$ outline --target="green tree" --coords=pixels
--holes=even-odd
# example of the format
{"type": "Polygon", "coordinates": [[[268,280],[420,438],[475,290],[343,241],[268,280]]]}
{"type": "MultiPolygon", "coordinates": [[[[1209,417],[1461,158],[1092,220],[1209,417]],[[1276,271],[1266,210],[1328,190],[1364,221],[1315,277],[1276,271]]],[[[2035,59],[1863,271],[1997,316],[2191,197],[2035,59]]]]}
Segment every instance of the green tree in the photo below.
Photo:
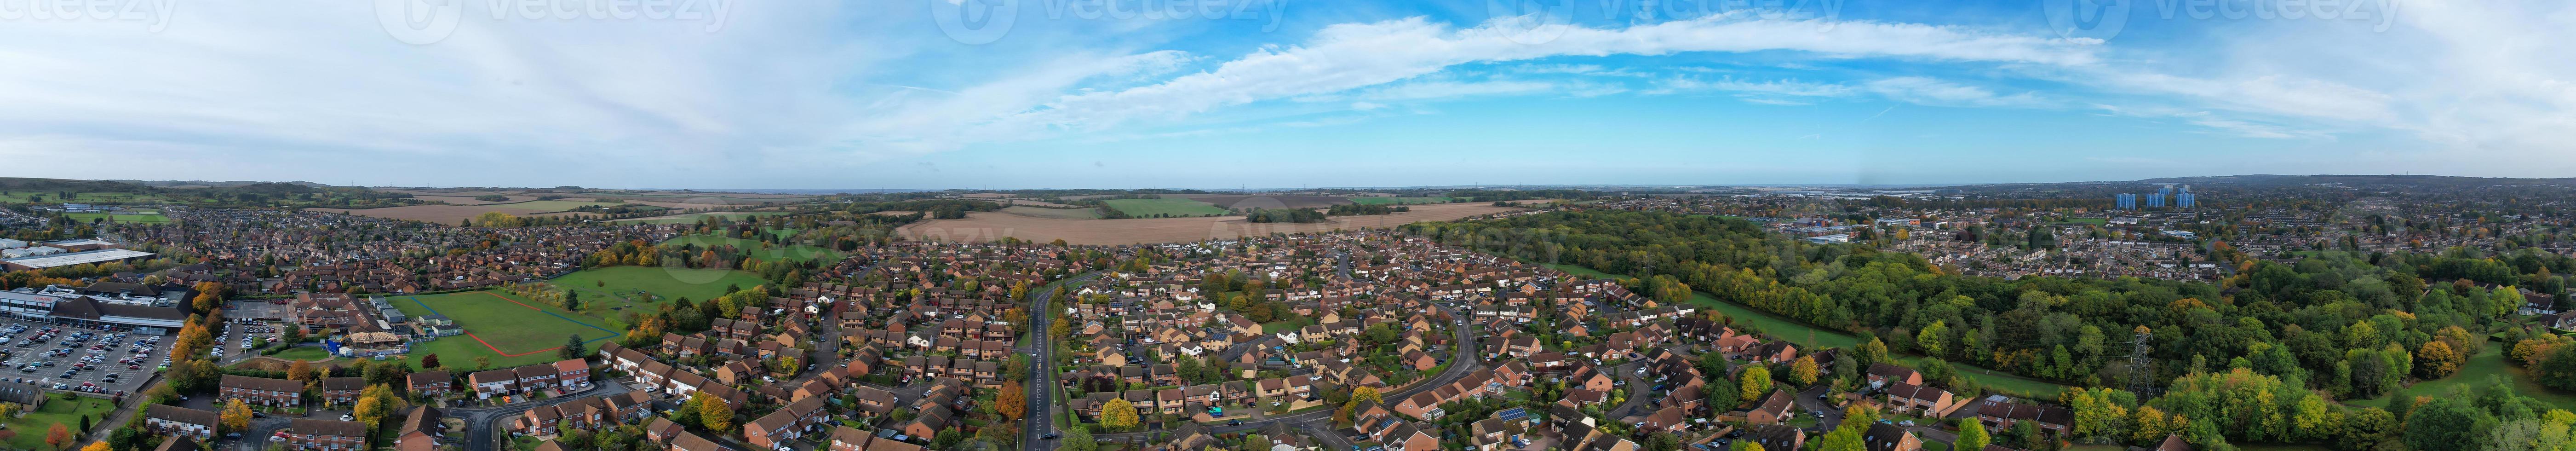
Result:
{"type": "Polygon", "coordinates": [[[559,357],[567,360],[583,358],[587,353],[582,338],[577,334],[573,334],[568,337],[568,341],[559,349],[559,357]]]}
{"type": "Polygon", "coordinates": [[[1981,451],[1990,442],[1990,438],[1985,430],[1984,425],[1975,418],[1963,418],[1958,421],[1958,432],[1952,446],[1952,450],[1969,451],[1981,451]]]}
{"type": "Polygon", "coordinates": [[[1916,337],[1917,346],[1926,355],[1938,357],[1948,356],[1944,352],[1946,345],[1945,341],[1948,328],[1945,322],[1935,320],[1932,324],[1924,326],[1918,333],[1916,337]]]}
{"type": "Polygon", "coordinates": [[[1738,383],[1740,394],[1740,402],[1748,403],[1757,401],[1774,387],[1768,369],[1760,366],[1749,366],[1739,370],[1738,383]]]}

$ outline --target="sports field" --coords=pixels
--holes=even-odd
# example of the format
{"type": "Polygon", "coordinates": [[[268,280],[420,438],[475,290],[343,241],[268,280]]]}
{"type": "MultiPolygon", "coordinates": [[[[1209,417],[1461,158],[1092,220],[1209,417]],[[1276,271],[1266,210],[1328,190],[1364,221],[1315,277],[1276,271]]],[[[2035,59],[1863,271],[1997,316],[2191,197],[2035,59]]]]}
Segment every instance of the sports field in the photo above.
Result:
{"type": "Polygon", "coordinates": [[[121,214],[99,213],[67,213],[63,216],[69,219],[85,223],[94,221],[104,218],[111,222],[142,223],[151,223],[155,224],[168,222],[168,217],[158,214],[121,214]]]}
{"type": "Polygon", "coordinates": [[[1367,205],[1390,204],[1428,204],[1456,202],[1461,199],[1450,197],[1353,197],[1351,201],[1357,204],[1367,205]]]}
{"type": "Polygon", "coordinates": [[[752,273],[736,270],[617,266],[579,271],[550,281],[555,286],[579,290],[584,313],[601,318],[617,318],[618,307],[625,307],[630,303],[647,311],[657,309],[659,304],[684,297],[696,302],[721,296],[729,285],[746,289],[765,284],[765,280],[752,273]],[[660,297],[655,299],[637,295],[637,290],[660,297]],[[626,300],[611,302],[612,297],[626,300]]]}
{"type": "Polygon", "coordinates": [[[411,355],[439,354],[443,366],[461,368],[473,366],[474,357],[490,357],[492,367],[508,367],[561,360],[555,353],[571,335],[579,335],[591,343],[618,337],[620,333],[598,325],[598,320],[550,306],[520,299],[503,292],[486,290],[422,296],[405,296],[387,299],[407,315],[439,314],[456,321],[467,333],[412,345],[411,355]]]}
{"type": "Polygon", "coordinates": [[[1206,202],[1186,199],[1165,198],[1163,199],[1115,199],[1102,201],[1106,206],[1125,213],[1131,217],[1185,217],[1223,215],[1229,211],[1206,202]]]}
{"type": "MultiPolygon", "coordinates": [[[[843,255],[839,252],[817,246],[803,245],[777,246],[748,239],[723,237],[708,235],[687,235],[664,242],[664,246],[692,245],[704,249],[731,246],[746,252],[752,260],[776,261],[781,259],[799,262],[822,260],[827,262],[836,261],[843,255]]],[[[772,229],[771,233],[793,233],[788,231],[772,229]]]]}
{"type": "Polygon", "coordinates": [[[682,224],[697,223],[705,217],[712,216],[736,220],[748,217],[786,214],[788,212],[712,212],[708,213],[697,213],[652,217],[615,220],[610,222],[618,224],[682,224]]]}

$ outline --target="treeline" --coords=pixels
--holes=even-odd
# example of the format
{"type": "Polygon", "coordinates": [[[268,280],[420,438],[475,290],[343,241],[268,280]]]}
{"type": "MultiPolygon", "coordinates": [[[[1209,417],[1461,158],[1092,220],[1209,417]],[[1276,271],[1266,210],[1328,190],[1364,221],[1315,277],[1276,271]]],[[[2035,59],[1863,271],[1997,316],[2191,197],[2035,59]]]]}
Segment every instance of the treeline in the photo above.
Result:
{"type": "Polygon", "coordinates": [[[1309,209],[1284,208],[1278,209],[1253,208],[1243,212],[1247,222],[1262,223],[1317,223],[1325,221],[1325,213],[1309,209]]]}
{"type": "Polygon", "coordinates": [[[1509,191],[1487,190],[1462,190],[1449,192],[1445,195],[1449,197],[1465,198],[1467,202],[1513,201],[1539,199],[1561,199],[1580,200],[1593,198],[1595,194],[1587,191],[1571,189],[1545,189],[1541,190],[1515,190],[1509,191]]]}
{"type": "Polygon", "coordinates": [[[1005,206],[989,201],[960,199],[917,199],[887,202],[849,204],[840,211],[863,214],[887,211],[910,211],[923,212],[933,219],[964,219],[969,212],[996,211],[1005,206]]]}
{"type": "Polygon", "coordinates": [[[2484,335],[2506,328],[2503,322],[2524,299],[2511,287],[2493,285],[2518,281],[2509,262],[2543,257],[2482,258],[2392,253],[2365,262],[2349,254],[2319,256],[2293,266],[2240,260],[2238,275],[2216,284],[2136,279],[1997,278],[1950,275],[1914,255],[1881,252],[1859,245],[1816,245],[1788,239],[1741,220],[1660,213],[1556,212],[1477,222],[1414,224],[1405,229],[1451,243],[1538,261],[1571,264],[1644,277],[1640,292],[1668,302],[1683,301],[1694,290],[1827,328],[1886,337],[1891,348],[2043,379],[2089,385],[2122,385],[2142,376],[2156,382],[2200,370],[2230,368],[2241,360],[2269,374],[2295,376],[2311,388],[2354,399],[2380,396],[2416,373],[2428,343],[2442,341],[2458,355],[2475,355],[2484,335]],[[2143,331],[2155,364],[2149,373],[2133,372],[2122,358],[2143,331]],[[2428,290],[2426,279],[2469,278],[2428,290]]]}
{"type": "Polygon", "coordinates": [[[1332,205],[1326,211],[1326,215],[1333,216],[1374,215],[1381,215],[1411,211],[1408,206],[1381,204],[1349,204],[1345,205],[1332,205]]]}

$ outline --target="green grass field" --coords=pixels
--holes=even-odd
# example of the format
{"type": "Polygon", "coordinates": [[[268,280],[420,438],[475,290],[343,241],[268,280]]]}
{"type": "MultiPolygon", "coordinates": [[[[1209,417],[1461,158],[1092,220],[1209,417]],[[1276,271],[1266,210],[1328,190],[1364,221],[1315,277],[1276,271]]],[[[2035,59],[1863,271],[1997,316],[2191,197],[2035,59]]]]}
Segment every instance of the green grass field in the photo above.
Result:
{"type": "Polygon", "coordinates": [[[307,361],[315,361],[327,359],[332,357],[323,347],[294,347],[270,356],[292,361],[298,360],[307,361]]]}
{"type": "Polygon", "coordinates": [[[90,416],[94,422],[104,422],[104,414],[114,410],[109,400],[85,397],[78,397],[74,400],[63,400],[60,394],[47,393],[48,401],[40,408],[21,417],[8,419],[0,422],[16,434],[3,442],[13,449],[47,449],[44,439],[53,424],[62,424],[75,435],[83,433],[79,429],[81,416],[90,416]]]}
{"type": "Polygon", "coordinates": [[[842,257],[841,253],[830,249],[807,245],[795,245],[785,246],[769,245],[749,239],[730,238],[708,235],[687,235],[664,242],[663,246],[693,245],[702,249],[730,246],[743,250],[753,260],[775,261],[781,259],[798,262],[821,260],[828,262],[837,261],[842,257]]]}
{"type": "Polygon", "coordinates": [[[1228,210],[1218,207],[1213,204],[1194,200],[1174,198],[1162,199],[1113,199],[1102,202],[1109,207],[1124,213],[1131,217],[1155,217],[1159,216],[1186,217],[1218,215],[1227,214],[1228,210]]]}
{"type": "Polygon", "coordinates": [[[2362,406],[2387,407],[2391,400],[2403,397],[2425,396],[2444,397],[2455,387],[2467,386],[2473,395],[2476,390],[2485,387],[2491,377],[2501,377],[2508,381],[2519,394],[2535,398],[2564,409],[2576,409],[2576,396],[2543,387],[2524,370],[2506,363],[2501,343],[2489,342],[2482,347],[2479,353],[2470,357],[2458,372],[2447,378],[2430,381],[2422,381],[2395,391],[2391,396],[2362,400],[2348,400],[2346,404],[2362,406]]]}
{"type": "Polygon", "coordinates": [[[560,360],[553,350],[562,346],[568,336],[579,334],[588,342],[618,336],[597,318],[518,298],[496,289],[423,296],[392,297],[387,300],[408,315],[441,314],[457,322],[469,334],[442,338],[413,346],[412,355],[439,354],[442,366],[462,368],[473,366],[474,357],[490,356],[493,367],[507,367],[560,360]]]}
{"type": "Polygon", "coordinates": [[[746,289],[767,283],[755,274],[733,270],[617,266],[579,271],[550,281],[557,286],[581,290],[585,313],[601,318],[616,318],[609,308],[624,306],[599,296],[614,294],[620,295],[639,290],[661,296],[661,301],[635,302],[636,307],[654,309],[662,302],[671,302],[681,297],[701,301],[721,296],[728,285],[746,289]]]}
{"type": "Polygon", "coordinates": [[[1353,197],[1352,201],[1357,204],[1367,205],[1388,204],[1431,204],[1457,202],[1459,198],[1447,197],[1353,197]]]}
{"type": "Polygon", "coordinates": [[[489,206],[550,211],[563,211],[586,206],[613,206],[622,204],[598,202],[569,200],[537,200],[535,201],[501,204],[486,204],[489,206]]]}
{"type": "Polygon", "coordinates": [[[168,216],[156,214],[120,214],[98,213],[65,213],[65,217],[75,221],[86,223],[95,221],[104,218],[111,222],[138,223],[145,223],[156,224],[169,222],[168,216]]]}
{"type": "Polygon", "coordinates": [[[2070,224],[2088,224],[2098,226],[2107,225],[2108,218],[2074,218],[2067,222],[2070,224]]]}
{"type": "Polygon", "coordinates": [[[611,221],[611,223],[626,224],[685,224],[696,223],[709,216],[738,220],[749,217],[787,214],[787,212],[710,212],[658,217],[623,219],[611,221]]]}

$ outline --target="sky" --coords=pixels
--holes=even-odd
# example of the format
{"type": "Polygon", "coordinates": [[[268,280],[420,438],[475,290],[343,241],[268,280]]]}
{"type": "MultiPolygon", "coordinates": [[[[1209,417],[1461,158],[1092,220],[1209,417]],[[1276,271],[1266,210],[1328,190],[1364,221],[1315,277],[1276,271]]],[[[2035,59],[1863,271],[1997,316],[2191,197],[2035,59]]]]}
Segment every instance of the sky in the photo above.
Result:
{"type": "Polygon", "coordinates": [[[53,178],[310,181],[343,185],[846,189],[1178,188],[1568,184],[1926,184],[2113,180],[2231,174],[2425,174],[2496,177],[2576,177],[2576,3],[2556,0],[1475,0],[1471,1],[1131,0],[406,0],[211,2],[188,0],[0,0],[0,156],[14,161],[0,175],[53,178]]]}

